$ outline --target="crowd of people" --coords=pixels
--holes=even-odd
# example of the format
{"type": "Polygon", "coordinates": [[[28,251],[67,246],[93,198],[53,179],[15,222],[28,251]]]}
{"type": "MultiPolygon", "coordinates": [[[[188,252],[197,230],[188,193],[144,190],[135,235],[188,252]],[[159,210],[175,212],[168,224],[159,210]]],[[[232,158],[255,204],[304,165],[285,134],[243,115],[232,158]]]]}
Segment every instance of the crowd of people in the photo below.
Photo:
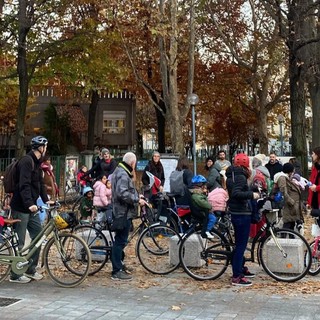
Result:
{"type": "MultiPolygon", "coordinates": [[[[251,163],[249,157],[243,153],[236,154],[231,164],[226,158],[226,153],[221,149],[216,157],[210,156],[205,161],[206,175],[193,175],[187,156],[180,156],[175,170],[181,173],[182,192],[175,197],[177,206],[189,206],[192,214],[202,223],[201,236],[209,240],[214,237],[210,232],[214,226],[218,216],[227,211],[230,213],[235,236],[235,247],[232,258],[232,285],[249,286],[253,283],[247,279],[255,276],[245,265],[244,254],[249,238],[253,238],[265,221],[253,221],[251,203],[257,200],[263,192],[270,195],[273,207],[281,209],[284,228],[294,229],[303,224],[303,215],[304,203],[302,194],[307,188],[308,194],[307,204],[312,208],[319,209],[320,205],[320,146],[312,151],[313,166],[309,180],[302,177],[298,161],[294,157],[287,163],[282,164],[273,152],[269,154],[269,160],[265,165],[266,155],[260,154],[253,157],[251,163]]],[[[103,148],[93,156],[91,169],[83,164],[75,174],[83,194],[80,206],[81,220],[112,221],[112,230],[116,233],[111,256],[112,268],[111,279],[116,280],[131,280],[132,269],[124,262],[124,252],[133,218],[137,217],[138,207],[146,204],[146,198],[160,209],[157,196],[164,191],[165,175],[160,153],[155,150],[142,175],[143,193],[139,193],[134,185],[135,170],[137,159],[135,153],[127,152],[118,164],[107,149],[103,148]]],[[[48,142],[45,137],[37,136],[32,139],[30,152],[19,161],[17,168],[18,181],[10,203],[13,217],[21,222],[15,225],[19,238],[19,247],[23,247],[27,230],[33,240],[40,231],[45,218],[37,214],[39,201],[43,203],[58,199],[59,193],[50,159],[46,152],[48,142]]],[[[35,252],[29,268],[23,277],[11,272],[10,282],[27,283],[32,279],[41,280],[43,276],[37,272],[36,268],[38,263],[40,248],[35,252]]]]}

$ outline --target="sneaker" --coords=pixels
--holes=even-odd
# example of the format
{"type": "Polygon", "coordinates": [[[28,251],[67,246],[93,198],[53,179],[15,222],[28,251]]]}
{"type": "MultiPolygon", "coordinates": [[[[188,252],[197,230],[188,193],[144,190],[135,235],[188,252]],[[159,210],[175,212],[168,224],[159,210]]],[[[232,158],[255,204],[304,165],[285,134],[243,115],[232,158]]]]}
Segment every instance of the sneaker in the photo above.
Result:
{"type": "Polygon", "coordinates": [[[21,276],[20,277],[15,279],[11,278],[9,278],[9,282],[17,283],[21,283],[22,284],[27,283],[31,281],[31,279],[23,275],[21,276]]]}
{"type": "Polygon", "coordinates": [[[121,270],[119,271],[114,274],[112,274],[111,279],[114,280],[119,281],[132,280],[132,276],[128,274],[124,271],[121,270]]]}
{"type": "Polygon", "coordinates": [[[123,271],[128,274],[133,274],[131,273],[135,270],[133,268],[128,266],[124,264],[123,263],[122,270],[123,271]]]}
{"type": "Polygon", "coordinates": [[[38,281],[43,279],[43,275],[38,273],[39,272],[36,272],[32,274],[28,274],[26,273],[23,275],[30,279],[32,279],[38,281]]]}
{"type": "Polygon", "coordinates": [[[240,286],[247,287],[252,285],[252,283],[245,278],[246,277],[240,276],[238,277],[233,277],[232,280],[232,285],[236,286],[240,286]]]}
{"type": "Polygon", "coordinates": [[[244,267],[243,274],[246,278],[254,278],[255,276],[255,274],[250,272],[247,267],[244,267]]]}
{"type": "Polygon", "coordinates": [[[215,237],[208,231],[204,232],[205,233],[202,232],[201,234],[202,238],[207,239],[212,239],[215,237]]]}

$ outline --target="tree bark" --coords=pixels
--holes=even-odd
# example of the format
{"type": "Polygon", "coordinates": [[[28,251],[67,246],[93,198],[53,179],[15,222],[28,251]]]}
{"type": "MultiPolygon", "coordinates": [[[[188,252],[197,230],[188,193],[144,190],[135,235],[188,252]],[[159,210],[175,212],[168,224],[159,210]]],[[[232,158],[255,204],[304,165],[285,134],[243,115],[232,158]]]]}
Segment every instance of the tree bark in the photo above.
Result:
{"type": "Polygon", "coordinates": [[[19,31],[18,40],[18,49],[17,68],[19,80],[19,103],[17,112],[16,133],[15,142],[16,152],[15,157],[21,157],[24,153],[24,144],[25,136],[24,132],[25,128],[24,122],[25,123],[26,110],[28,101],[28,88],[29,84],[28,73],[27,54],[26,50],[27,46],[27,35],[29,30],[27,16],[27,4],[26,0],[19,0],[18,27],[19,31]]]}
{"type": "Polygon", "coordinates": [[[98,106],[98,103],[100,99],[99,95],[97,90],[92,90],[91,93],[91,102],[89,108],[88,130],[88,137],[87,148],[88,150],[92,150],[94,149],[95,139],[94,134],[95,124],[96,114],[98,106]]]}

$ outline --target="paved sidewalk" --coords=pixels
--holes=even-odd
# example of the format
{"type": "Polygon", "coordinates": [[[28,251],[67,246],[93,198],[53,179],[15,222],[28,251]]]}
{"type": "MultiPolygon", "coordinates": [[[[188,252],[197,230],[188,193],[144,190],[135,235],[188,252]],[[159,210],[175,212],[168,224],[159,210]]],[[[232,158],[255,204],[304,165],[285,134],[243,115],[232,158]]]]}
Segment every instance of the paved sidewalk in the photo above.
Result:
{"type": "Polygon", "coordinates": [[[2,298],[16,298],[22,300],[9,306],[0,308],[0,319],[40,320],[51,319],[92,319],[151,320],[156,319],[167,320],[171,319],[192,320],[196,319],[201,320],[217,319],[221,320],[236,319],[248,320],[253,319],[259,320],[282,319],[295,320],[320,319],[320,295],[268,295],[249,288],[239,289],[232,287],[213,290],[200,290],[190,291],[190,287],[182,287],[175,284],[167,277],[157,279],[161,281],[161,286],[156,285],[145,288],[139,288],[128,283],[109,282],[107,285],[99,284],[92,285],[89,281],[77,288],[66,289],[55,286],[49,279],[38,282],[33,281],[28,284],[16,284],[6,281],[0,284],[0,303],[2,298]]]}

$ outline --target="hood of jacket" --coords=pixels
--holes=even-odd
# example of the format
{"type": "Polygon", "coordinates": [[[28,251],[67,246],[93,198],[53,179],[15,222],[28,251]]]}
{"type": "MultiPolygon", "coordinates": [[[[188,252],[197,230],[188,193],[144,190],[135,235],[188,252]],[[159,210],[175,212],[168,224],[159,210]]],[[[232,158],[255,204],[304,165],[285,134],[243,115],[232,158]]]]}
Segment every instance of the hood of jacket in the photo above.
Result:
{"type": "Polygon", "coordinates": [[[215,168],[219,173],[222,169],[222,168],[220,164],[216,161],[213,166],[213,168],[215,168]]]}
{"type": "Polygon", "coordinates": [[[226,172],[226,176],[228,179],[232,179],[234,177],[232,176],[239,175],[243,175],[245,176],[246,174],[243,168],[239,166],[231,166],[227,168],[226,172]]]}
{"type": "Polygon", "coordinates": [[[268,169],[264,166],[261,165],[261,166],[256,167],[255,169],[260,171],[265,177],[270,178],[270,174],[268,169]]]}
{"type": "Polygon", "coordinates": [[[282,172],[279,172],[275,174],[274,177],[274,182],[277,183],[280,177],[283,176],[287,178],[288,179],[289,179],[287,175],[288,174],[286,174],[282,172]]]}

